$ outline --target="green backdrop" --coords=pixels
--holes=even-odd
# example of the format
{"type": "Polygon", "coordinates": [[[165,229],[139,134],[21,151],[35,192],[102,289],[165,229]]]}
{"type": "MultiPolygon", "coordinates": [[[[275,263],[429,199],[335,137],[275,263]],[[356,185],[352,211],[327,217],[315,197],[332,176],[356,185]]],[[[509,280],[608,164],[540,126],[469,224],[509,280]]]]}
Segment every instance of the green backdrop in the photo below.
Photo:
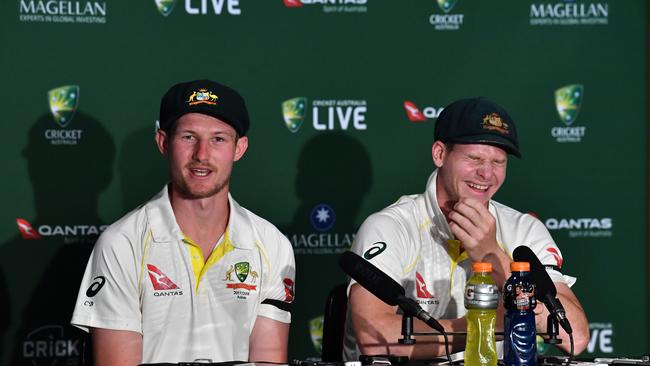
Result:
{"type": "Polygon", "coordinates": [[[7,365],[77,365],[86,347],[81,334],[67,325],[83,270],[98,231],[156,193],[166,181],[166,165],[153,146],[153,133],[161,95],[174,82],[207,77],[234,87],[246,97],[251,116],[250,147],[244,159],[235,165],[232,193],[240,203],[279,226],[293,242],[297,261],[297,288],[290,343],[290,358],[317,357],[325,296],[332,287],[346,279],[337,266],[338,254],[347,249],[362,219],[406,194],[421,192],[433,167],[430,155],[434,119],[444,105],[459,98],[482,95],[504,106],[517,122],[524,159],[510,161],[507,181],[495,199],[524,212],[534,212],[545,222],[564,254],[564,272],[579,278],[574,288],[590,319],[591,341],[585,356],[607,355],[634,356],[648,352],[647,229],[647,79],[647,1],[616,1],[336,0],[173,0],[121,1],[83,0],[5,0],[0,3],[0,100],[3,128],[0,227],[0,361],[7,365]],[[292,99],[304,114],[283,113],[283,103],[292,99]],[[419,110],[411,122],[404,104],[419,110]],[[330,215],[328,220],[313,219],[319,210],[330,215]]]}

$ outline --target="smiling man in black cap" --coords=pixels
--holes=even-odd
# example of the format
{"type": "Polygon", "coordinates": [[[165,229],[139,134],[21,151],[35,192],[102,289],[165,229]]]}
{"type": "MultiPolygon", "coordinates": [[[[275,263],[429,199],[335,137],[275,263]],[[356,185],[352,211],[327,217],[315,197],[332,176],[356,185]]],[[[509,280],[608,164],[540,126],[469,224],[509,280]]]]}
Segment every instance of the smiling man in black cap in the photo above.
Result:
{"type": "Polygon", "coordinates": [[[132,365],[161,362],[190,362],[200,359],[216,362],[233,361],[257,361],[286,362],[290,316],[289,308],[294,292],[295,264],[291,244],[273,225],[240,206],[229,194],[230,177],[234,162],[239,160],[247,150],[249,119],[244,99],[231,88],[209,80],[198,80],[174,85],[162,98],[156,142],[159,150],[168,159],[171,181],[159,194],[106,229],[97,242],[85,272],[71,323],[92,333],[95,365],[132,365]]]}
{"type": "MultiPolygon", "coordinates": [[[[447,106],[439,116],[435,126],[432,156],[436,169],[430,176],[424,193],[402,197],[394,204],[368,217],[357,233],[352,250],[362,256],[403,286],[407,295],[415,300],[449,331],[466,331],[464,300],[465,284],[470,275],[472,262],[490,262],[494,270],[492,274],[500,289],[508,277],[513,250],[521,244],[530,247],[547,267],[573,327],[576,354],[582,352],[588,343],[588,323],[581,305],[570,288],[576,279],[560,273],[563,257],[543,223],[531,215],[523,214],[491,199],[505,181],[508,154],[521,157],[514,121],[503,108],[484,98],[472,98],[456,101],[447,106]]],[[[444,353],[443,337],[422,337],[413,345],[400,345],[401,316],[396,314],[396,307],[385,304],[352,279],[349,288],[349,302],[344,353],[344,360],[357,360],[360,354],[372,355],[381,354],[407,355],[415,359],[427,359],[444,353]]],[[[537,329],[545,331],[547,311],[542,305],[536,307],[537,329]]],[[[453,350],[461,350],[466,342],[464,337],[452,336],[453,350]]],[[[430,328],[424,323],[414,319],[415,332],[431,332],[430,328]]],[[[569,350],[568,334],[561,331],[562,349],[569,350]]],[[[497,326],[502,332],[503,308],[500,304],[497,326]]]]}

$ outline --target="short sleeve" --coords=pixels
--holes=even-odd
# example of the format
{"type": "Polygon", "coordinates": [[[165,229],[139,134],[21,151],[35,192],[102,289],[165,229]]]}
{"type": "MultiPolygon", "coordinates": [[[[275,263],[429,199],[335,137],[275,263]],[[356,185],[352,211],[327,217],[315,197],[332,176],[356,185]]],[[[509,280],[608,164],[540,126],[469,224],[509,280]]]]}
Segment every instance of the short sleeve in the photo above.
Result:
{"type": "Polygon", "coordinates": [[[569,286],[571,286],[576,282],[576,278],[563,274],[561,271],[563,264],[563,258],[559,248],[542,222],[536,218],[532,218],[533,220],[532,228],[530,232],[531,243],[530,246],[531,250],[536,254],[542,264],[546,267],[547,271],[553,282],[565,283],[569,286]]]}
{"type": "MultiPolygon", "coordinates": [[[[403,286],[406,286],[405,267],[413,260],[409,258],[410,252],[408,249],[408,236],[404,227],[393,217],[385,213],[375,213],[367,218],[361,226],[355,237],[351,251],[352,251],[370,262],[376,267],[403,286]]],[[[352,278],[348,287],[348,292],[351,285],[357,282],[352,278]]]]}
{"type": "Polygon", "coordinates": [[[274,230],[275,232],[270,235],[271,240],[262,246],[268,260],[264,262],[267,269],[264,285],[261,294],[261,303],[258,311],[258,315],[285,323],[291,323],[290,305],[293,301],[295,292],[295,260],[292,247],[287,238],[278,231],[274,230]]]}
{"type": "Polygon", "coordinates": [[[119,330],[127,330],[142,333],[142,318],[138,285],[138,261],[134,252],[133,242],[123,235],[109,228],[99,238],[92,252],[83,277],[72,317],[71,324],[87,331],[91,328],[101,328],[119,330]]]}

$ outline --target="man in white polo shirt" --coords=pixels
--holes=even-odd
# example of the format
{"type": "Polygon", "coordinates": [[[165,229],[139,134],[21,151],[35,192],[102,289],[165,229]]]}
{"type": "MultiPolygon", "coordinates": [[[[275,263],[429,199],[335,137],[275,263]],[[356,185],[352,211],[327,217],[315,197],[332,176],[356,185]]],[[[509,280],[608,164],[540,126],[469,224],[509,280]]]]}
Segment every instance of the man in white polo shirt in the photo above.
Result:
{"type": "MultiPolygon", "coordinates": [[[[432,155],[436,170],[429,176],[425,193],[401,197],[397,202],[367,218],[356,235],[352,250],[362,256],[403,286],[407,295],[415,300],[450,332],[466,330],[464,299],[464,288],[471,271],[471,262],[490,262],[494,269],[492,274],[500,290],[508,277],[513,250],[520,245],[529,246],[547,268],[573,327],[576,355],[586,348],[589,333],[587,319],[578,300],[570,288],[576,280],[561,273],[562,255],[546,228],[538,219],[491,200],[506,178],[507,154],[521,157],[514,122],[503,108],[484,98],[472,98],[453,102],[443,110],[436,122],[432,155]]],[[[444,339],[437,336],[417,337],[416,345],[400,345],[401,316],[396,313],[396,307],[387,305],[352,280],[349,287],[349,302],[344,351],[344,360],[357,360],[360,354],[372,355],[381,354],[407,355],[415,359],[425,359],[444,354],[444,339]]],[[[545,331],[548,312],[541,303],[536,309],[537,331],[545,331]]],[[[463,350],[465,343],[465,336],[451,336],[452,351],[463,350]]],[[[425,323],[414,320],[415,332],[432,332],[425,323]]],[[[498,331],[503,331],[503,308],[501,303],[497,320],[498,331]]],[[[568,351],[569,336],[562,330],[560,336],[563,342],[561,348],[568,351]]]]}
{"type": "Polygon", "coordinates": [[[156,142],[160,151],[169,161],[171,182],[154,198],[111,225],[100,237],[90,258],[80,289],[72,320],[73,324],[91,332],[95,365],[132,365],[161,362],[189,362],[199,359],[214,361],[261,361],[286,362],[290,315],[289,308],[294,292],[295,264],[292,248],[286,237],[270,223],[238,205],[228,192],[233,163],[243,157],[248,145],[249,118],[243,98],[231,88],[209,80],[196,80],[175,85],[162,97],[156,142]]]}

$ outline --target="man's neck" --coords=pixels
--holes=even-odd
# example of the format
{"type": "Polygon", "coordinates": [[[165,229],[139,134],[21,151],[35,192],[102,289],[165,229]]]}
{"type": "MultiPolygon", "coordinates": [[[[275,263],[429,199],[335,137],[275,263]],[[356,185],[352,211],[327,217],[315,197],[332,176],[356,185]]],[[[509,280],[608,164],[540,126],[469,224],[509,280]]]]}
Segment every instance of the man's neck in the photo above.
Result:
{"type": "Polygon", "coordinates": [[[211,252],[215,244],[223,234],[228,224],[230,210],[228,200],[228,188],[227,186],[216,194],[210,197],[197,199],[187,198],[184,197],[170,185],[169,198],[177,222],[182,232],[188,237],[202,248],[204,255],[204,259],[211,252]]]}
{"type": "Polygon", "coordinates": [[[450,199],[441,182],[441,178],[439,172],[438,173],[435,184],[436,186],[436,196],[435,198],[437,203],[447,222],[449,222],[448,216],[454,205],[457,201],[457,199],[455,200],[450,199]]]}

